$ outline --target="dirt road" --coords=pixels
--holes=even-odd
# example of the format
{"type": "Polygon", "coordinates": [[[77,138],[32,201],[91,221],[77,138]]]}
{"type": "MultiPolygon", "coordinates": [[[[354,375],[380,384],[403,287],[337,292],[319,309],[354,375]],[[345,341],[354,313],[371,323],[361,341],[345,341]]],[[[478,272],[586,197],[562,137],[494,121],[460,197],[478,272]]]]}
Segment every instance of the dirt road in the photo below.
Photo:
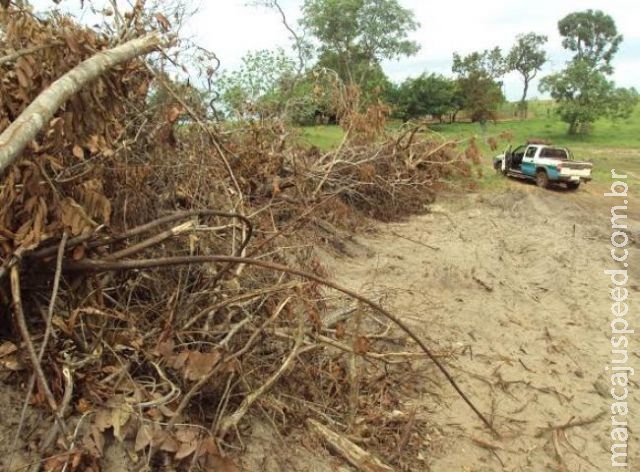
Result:
{"type": "MultiPolygon", "coordinates": [[[[340,282],[378,298],[382,295],[393,312],[404,318],[436,348],[455,351],[457,357],[446,362],[463,389],[492,421],[502,437],[493,437],[449,386],[441,388],[439,401],[429,394],[410,405],[434,425],[434,433],[425,438],[424,471],[571,471],[608,470],[611,466],[611,379],[604,367],[612,363],[610,280],[603,270],[621,268],[610,260],[611,206],[623,200],[602,197],[602,188],[582,188],[577,192],[543,190],[524,183],[512,182],[507,192],[445,199],[432,207],[430,213],[407,222],[380,226],[376,236],[359,240],[376,254],[372,257],[338,259],[333,265],[332,272],[340,282]]],[[[629,273],[630,313],[634,313],[633,300],[638,292],[640,259],[634,239],[640,232],[639,205],[629,204],[629,273]]],[[[640,389],[633,377],[629,377],[629,415],[617,419],[628,420],[631,430],[639,419],[640,389]]],[[[640,441],[632,433],[628,445],[630,471],[640,466],[640,441]]],[[[630,335],[628,366],[640,365],[637,344],[630,335]]],[[[629,314],[630,325],[639,317],[629,314]]]]}

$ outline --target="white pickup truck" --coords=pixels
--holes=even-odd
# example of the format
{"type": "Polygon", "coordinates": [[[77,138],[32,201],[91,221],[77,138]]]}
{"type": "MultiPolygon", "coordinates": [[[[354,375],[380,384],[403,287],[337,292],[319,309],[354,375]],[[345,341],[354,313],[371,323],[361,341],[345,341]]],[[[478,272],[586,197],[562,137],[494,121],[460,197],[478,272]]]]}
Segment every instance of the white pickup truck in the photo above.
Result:
{"type": "Polygon", "coordinates": [[[531,144],[527,143],[512,150],[511,146],[502,154],[495,157],[493,165],[495,169],[505,175],[525,179],[534,180],[538,186],[546,188],[555,183],[564,183],[568,189],[573,190],[577,189],[581,182],[592,180],[591,173],[593,163],[574,161],[569,150],[563,147],[554,146],[543,144],[531,144]]]}

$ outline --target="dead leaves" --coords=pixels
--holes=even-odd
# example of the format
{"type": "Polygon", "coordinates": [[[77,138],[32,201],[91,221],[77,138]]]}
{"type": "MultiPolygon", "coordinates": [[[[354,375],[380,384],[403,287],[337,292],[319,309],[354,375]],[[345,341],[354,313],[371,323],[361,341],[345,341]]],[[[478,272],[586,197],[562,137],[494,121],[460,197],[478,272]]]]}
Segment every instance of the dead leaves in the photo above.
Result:
{"type": "Polygon", "coordinates": [[[217,349],[210,352],[202,352],[194,350],[183,350],[174,354],[174,343],[171,341],[166,341],[159,344],[156,348],[156,354],[162,357],[169,367],[182,373],[185,379],[189,381],[197,381],[210,374],[222,359],[222,352],[217,349]]]}
{"type": "MultiPolygon", "coordinates": [[[[126,105],[143,110],[151,77],[141,61],[131,61],[93,82],[69,100],[44,127],[36,139],[25,150],[22,160],[17,162],[6,172],[0,197],[0,232],[13,249],[37,245],[47,238],[59,236],[65,228],[74,236],[93,229],[99,224],[110,224],[112,210],[108,189],[103,188],[106,165],[114,154],[115,143],[122,138],[129,117],[125,112],[126,105]]],[[[56,16],[43,23],[26,10],[16,10],[0,18],[0,28],[3,32],[0,56],[21,51],[25,53],[14,59],[0,64],[0,133],[49,85],[73,67],[108,45],[108,38],[74,22],[71,17],[56,16]]]]}
{"type": "Polygon", "coordinates": [[[26,368],[20,357],[18,351],[18,347],[14,343],[10,342],[5,342],[0,345],[0,371],[4,370],[15,371],[20,371],[26,368]]]}
{"type": "Polygon", "coordinates": [[[110,428],[112,428],[114,437],[119,441],[123,442],[125,438],[125,426],[133,414],[133,407],[129,404],[123,401],[114,401],[114,403],[111,407],[98,410],[93,423],[101,433],[110,428]]]}
{"type": "Polygon", "coordinates": [[[208,461],[215,459],[221,459],[219,450],[214,440],[209,434],[203,433],[202,429],[198,429],[186,426],[177,428],[172,432],[165,430],[159,424],[144,421],[139,427],[136,435],[134,448],[135,452],[140,453],[149,448],[151,448],[171,454],[178,461],[183,460],[195,455],[195,459],[205,458],[208,461]]]}
{"type": "Polygon", "coordinates": [[[89,217],[82,206],[77,203],[74,199],[67,197],[60,202],[61,214],[61,222],[70,232],[71,236],[77,236],[88,230],[89,231],[94,229],[98,224],[89,217]]]}

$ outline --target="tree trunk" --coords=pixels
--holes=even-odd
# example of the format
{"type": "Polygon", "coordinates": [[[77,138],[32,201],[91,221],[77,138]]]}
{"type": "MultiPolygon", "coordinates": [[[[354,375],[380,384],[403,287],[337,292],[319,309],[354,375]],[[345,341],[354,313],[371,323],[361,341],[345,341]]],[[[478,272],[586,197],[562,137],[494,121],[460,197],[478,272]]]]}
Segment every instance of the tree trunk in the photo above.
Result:
{"type": "Polygon", "coordinates": [[[528,113],[528,105],[526,99],[528,91],[529,83],[528,79],[524,81],[524,85],[523,94],[520,103],[520,105],[522,116],[526,121],[528,113]]]}
{"type": "Polygon", "coordinates": [[[570,135],[574,135],[578,134],[578,132],[580,124],[579,120],[577,118],[573,118],[569,124],[569,128],[568,133],[570,135]]]}
{"type": "Polygon", "coordinates": [[[111,68],[119,64],[141,55],[147,54],[159,46],[161,39],[160,35],[154,32],[128,42],[109,50],[103,51],[84,61],[55,81],[36,98],[0,135],[0,174],[4,171],[22,152],[29,143],[53,116],[60,106],[89,82],[97,78],[111,68]]]}

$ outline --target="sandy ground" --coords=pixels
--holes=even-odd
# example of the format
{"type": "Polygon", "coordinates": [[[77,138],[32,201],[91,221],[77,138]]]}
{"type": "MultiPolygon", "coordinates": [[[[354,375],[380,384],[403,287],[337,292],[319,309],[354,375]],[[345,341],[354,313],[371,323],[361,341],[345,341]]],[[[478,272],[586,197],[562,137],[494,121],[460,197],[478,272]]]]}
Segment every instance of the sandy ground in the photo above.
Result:
{"type": "MultiPolygon", "coordinates": [[[[428,361],[418,361],[418,367],[430,371],[437,381],[421,389],[428,392],[407,400],[407,407],[415,410],[432,426],[424,433],[423,470],[436,472],[471,471],[597,471],[611,468],[611,405],[609,372],[604,371],[611,359],[609,279],[602,270],[616,268],[609,256],[612,202],[602,196],[603,189],[591,186],[575,192],[544,190],[514,180],[503,193],[443,198],[427,214],[401,223],[375,226],[373,234],[357,239],[367,250],[357,257],[333,257],[328,261],[331,273],[339,282],[379,300],[408,323],[436,350],[453,354],[444,361],[465,392],[493,423],[501,437],[493,436],[428,361]]],[[[324,450],[317,440],[294,444],[276,440],[268,429],[256,427],[243,462],[245,470],[292,471],[347,471],[352,469],[324,450]]],[[[637,295],[640,258],[635,240],[640,233],[640,200],[631,198],[629,213],[630,254],[629,258],[630,324],[637,324],[638,319],[633,301],[637,295]]],[[[4,420],[0,422],[1,455],[6,459],[12,439],[11,430],[20,413],[21,399],[4,388],[0,390],[4,420]]],[[[631,376],[628,417],[631,430],[640,430],[640,387],[631,376]]],[[[633,434],[629,441],[629,470],[640,470],[640,441],[633,434]]],[[[628,366],[640,366],[636,341],[630,337],[628,366]]],[[[18,465],[28,462],[30,458],[16,457],[18,465]]],[[[31,414],[27,423],[38,422],[31,414]]]]}
{"type": "MultiPolygon", "coordinates": [[[[374,257],[336,260],[332,269],[338,281],[376,297],[383,296],[394,313],[402,317],[438,350],[454,349],[457,356],[446,363],[464,391],[491,420],[502,437],[494,438],[452,388],[442,387],[439,403],[427,395],[414,406],[435,425],[437,433],[425,439],[427,457],[425,471],[585,471],[608,470],[611,466],[611,417],[610,374],[604,368],[611,363],[611,315],[610,280],[602,271],[617,268],[610,258],[611,206],[623,200],[602,197],[602,188],[582,188],[577,192],[543,190],[529,184],[513,181],[507,192],[445,199],[432,207],[429,214],[401,223],[380,226],[377,235],[359,241],[375,252],[374,257]]],[[[630,250],[629,262],[630,323],[639,320],[632,305],[640,284],[637,277],[640,258],[634,239],[640,234],[640,206],[632,199],[629,210],[630,250]]],[[[631,431],[640,419],[639,385],[631,376],[628,419],[631,431]]],[[[640,470],[640,441],[633,435],[628,444],[629,470],[640,470]]],[[[637,345],[631,334],[627,366],[640,367],[637,345]]]]}

